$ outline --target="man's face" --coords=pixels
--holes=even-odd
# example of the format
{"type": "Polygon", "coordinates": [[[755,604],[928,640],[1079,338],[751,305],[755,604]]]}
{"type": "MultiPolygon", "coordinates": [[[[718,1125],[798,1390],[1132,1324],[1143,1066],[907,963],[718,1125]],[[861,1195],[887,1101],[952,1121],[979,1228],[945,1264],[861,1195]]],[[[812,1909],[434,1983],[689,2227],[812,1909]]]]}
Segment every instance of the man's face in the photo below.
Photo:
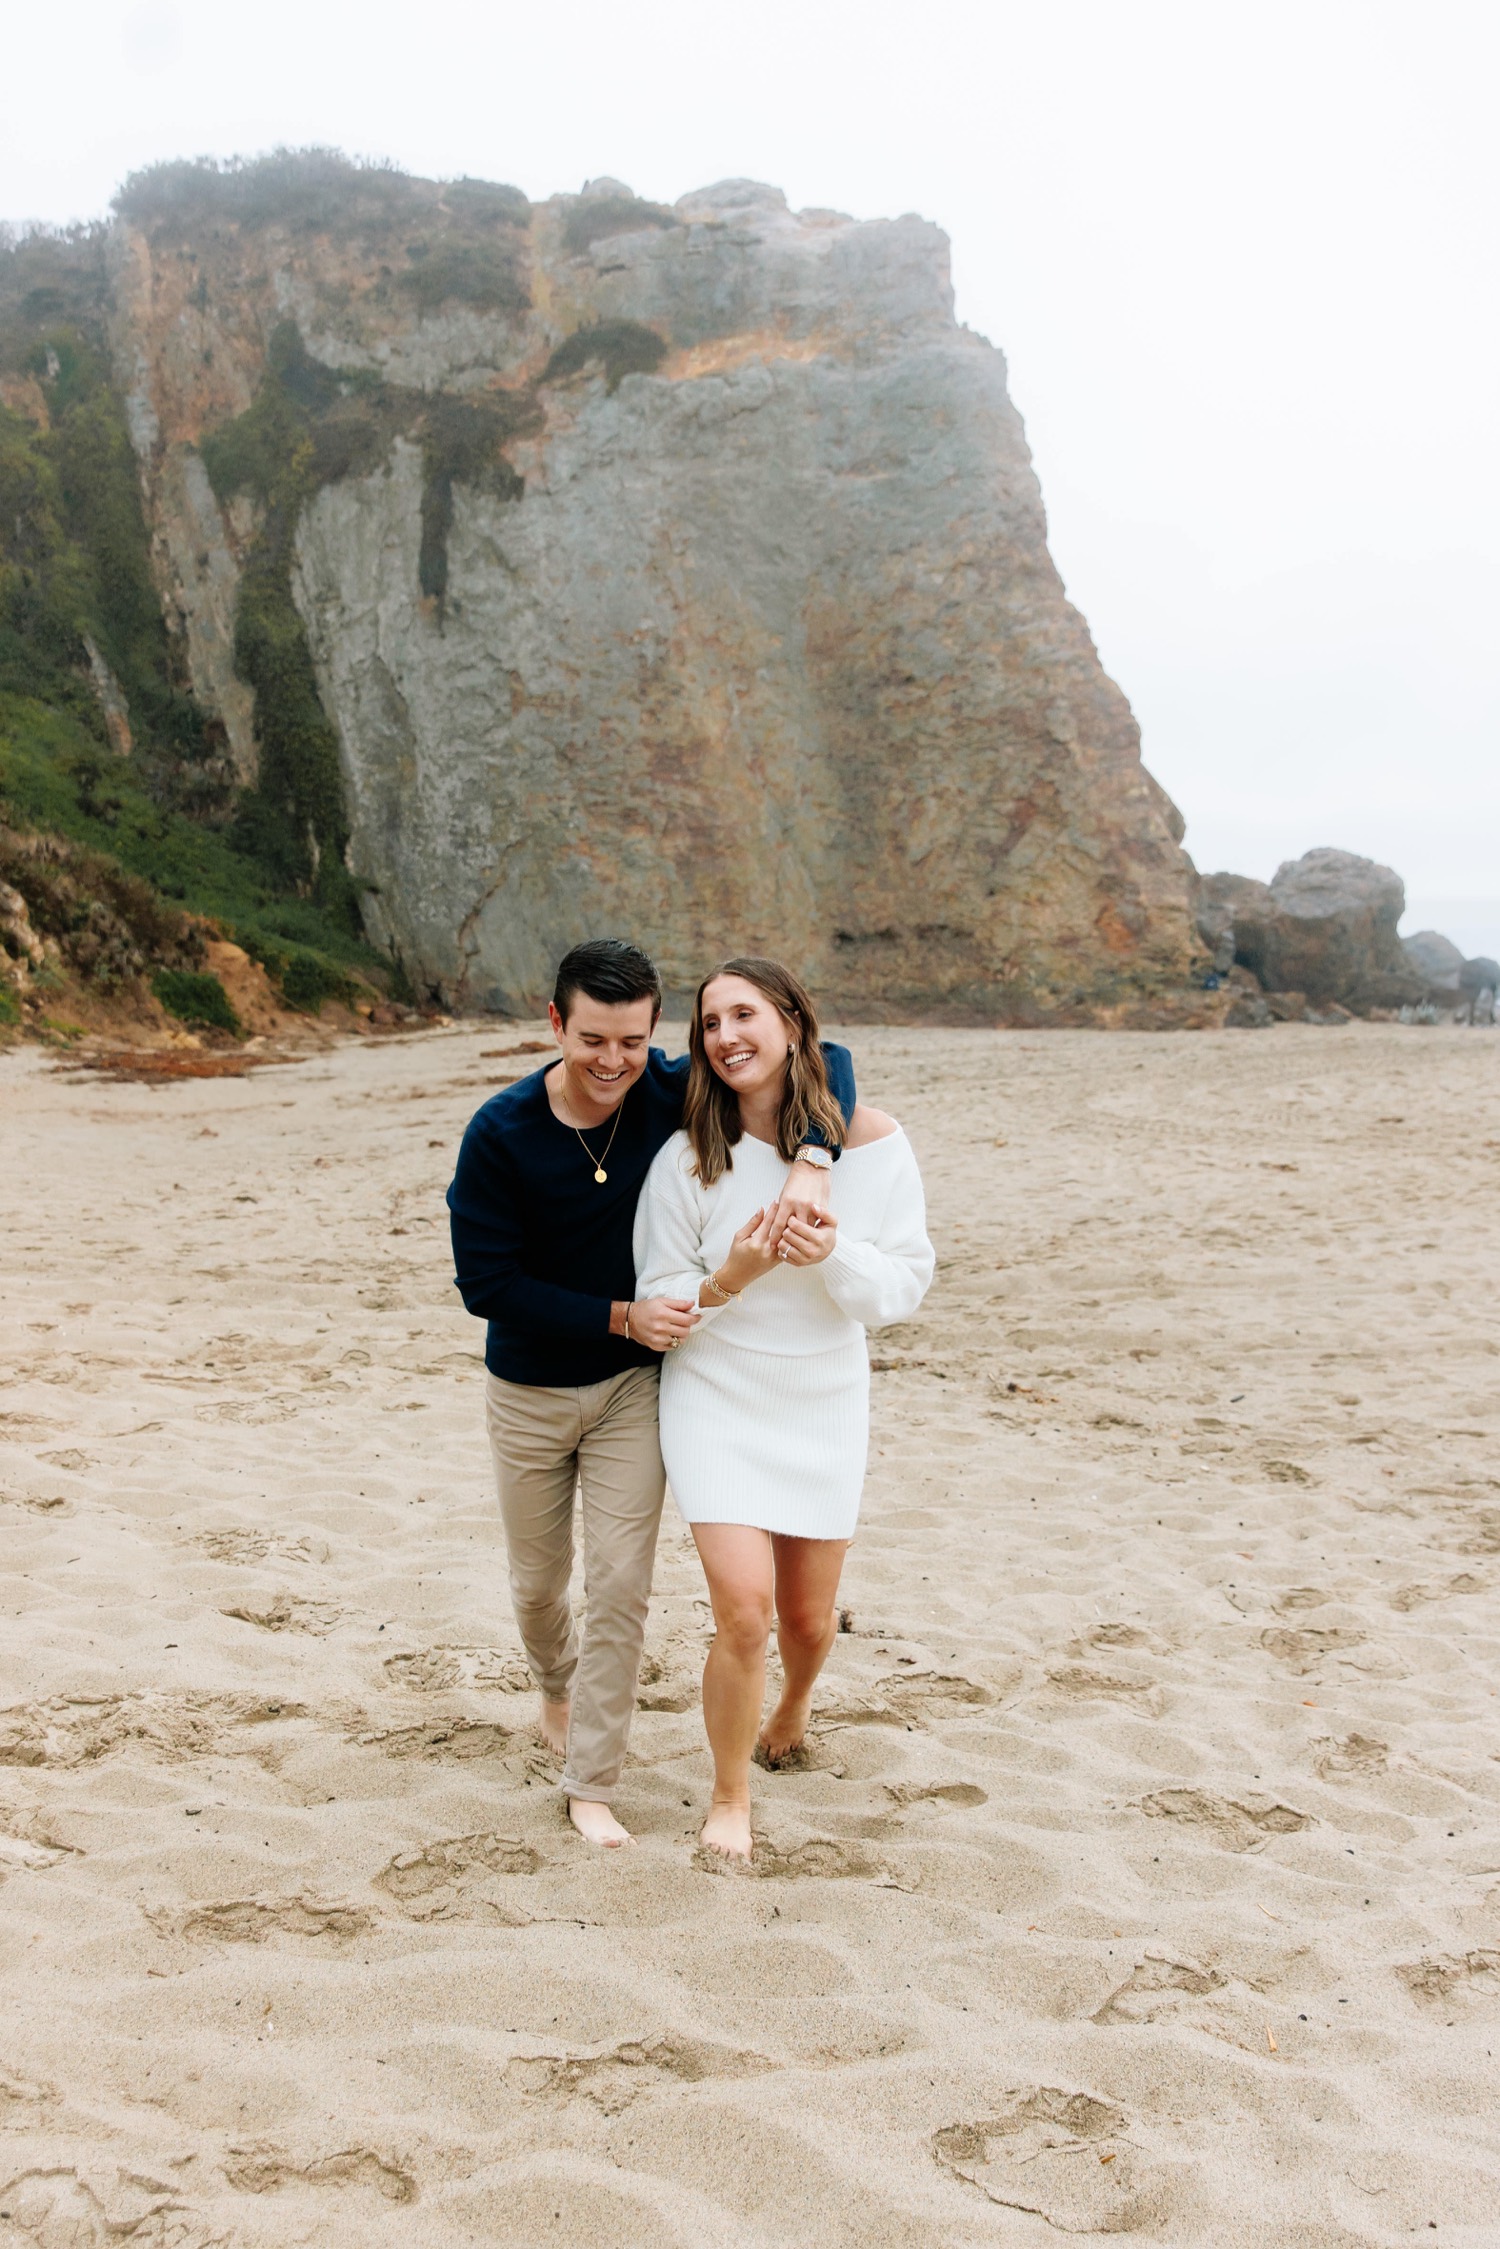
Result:
{"type": "Polygon", "coordinates": [[[646,1068],[657,1009],[649,998],[614,1004],[597,1001],[582,993],[573,994],[566,1023],[553,1005],[549,1005],[549,1019],[563,1056],[567,1076],[600,1111],[616,1108],[646,1068]]]}

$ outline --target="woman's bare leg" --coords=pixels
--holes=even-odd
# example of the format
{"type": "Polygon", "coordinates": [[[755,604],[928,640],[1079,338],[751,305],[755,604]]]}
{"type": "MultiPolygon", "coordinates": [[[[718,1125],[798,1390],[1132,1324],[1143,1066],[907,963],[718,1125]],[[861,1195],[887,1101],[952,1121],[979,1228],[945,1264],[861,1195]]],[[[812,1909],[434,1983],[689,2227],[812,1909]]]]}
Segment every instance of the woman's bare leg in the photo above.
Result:
{"type": "Polygon", "coordinates": [[[764,1700],[766,1652],[773,1612],[774,1568],[770,1534],[748,1526],[701,1523],[692,1528],[709,1587],[716,1629],[703,1674],[703,1713],[715,1766],[713,1801],[700,1838],[705,1846],[730,1857],[749,1858],[752,1846],[749,1772],[764,1700]]]}
{"type": "Polygon", "coordinates": [[[807,1732],[812,1691],[837,1632],[835,1602],[848,1541],[803,1539],[776,1534],[772,1538],[775,1566],[776,1629],[783,1670],[782,1690],[777,1706],[758,1738],[766,1759],[773,1764],[801,1744],[807,1732]]]}

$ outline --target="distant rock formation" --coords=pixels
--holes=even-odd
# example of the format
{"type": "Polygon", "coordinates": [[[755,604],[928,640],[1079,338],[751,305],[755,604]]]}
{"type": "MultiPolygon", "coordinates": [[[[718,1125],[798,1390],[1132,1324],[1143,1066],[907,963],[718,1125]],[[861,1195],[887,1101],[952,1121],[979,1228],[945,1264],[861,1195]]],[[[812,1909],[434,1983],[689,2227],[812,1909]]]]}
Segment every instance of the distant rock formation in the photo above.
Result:
{"type": "Polygon", "coordinates": [[[1234,961],[1253,972],[1267,993],[1296,993],[1314,1010],[1336,1006],[1356,1013],[1395,1008],[1422,997],[1424,983],[1404,952],[1396,929],[1404,909],[1404,887],[1397,873],[1357,854],[1321,847],[1282,864],[1269,885],[1231,874],[1208,875],[1201,882],[1197,915],[1199,933],[1222,951],[1231,945],[1234,961]]]}
{"type": "Polygon", "coordinates": [[[511,189],[366,174],[352,181],[171,166],[128,189],[111,246],[115,353],[149,497],[160,577],[200,701],[218,720],[268,846],[311,887],[342,860],[361,887],[366,925],[422,989],[458,1006],[535,1007],[565,946],[588,932],[626,932],[652,948],[678,995],[726,948],[785,952],[836,1011],[986,1021],[1138,1020],[1187,1012],[1202,964],[1180,817],[1140,763],[1138,729],[1049,559],[1042,502],[1000,352],[954,321],[945,236],[916,216],[862,223],[830,211],[791,212],[777,189],[733,180],[659,207],[611,180],[533,207],[511,189]]]}
{"type": "Polygon", "coordinates": [[[1456,996],[1460,988],[1460,974],[1464,964],[1464,957],[1460,949],[1447,938],[1436,931],[1426,930],[1401,939],[1403,952],[1413,972],[1423,980],[1428,996],[1456,996]]]}

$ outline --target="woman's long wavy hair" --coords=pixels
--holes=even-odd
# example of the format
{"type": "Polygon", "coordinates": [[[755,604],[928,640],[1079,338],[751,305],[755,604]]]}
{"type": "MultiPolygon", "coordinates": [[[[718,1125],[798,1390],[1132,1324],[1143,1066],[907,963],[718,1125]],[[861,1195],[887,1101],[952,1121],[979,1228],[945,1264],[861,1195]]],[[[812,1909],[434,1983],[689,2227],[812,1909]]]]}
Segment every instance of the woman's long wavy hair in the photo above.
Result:
{"type": "Polygon", "coordinates": [[[743,1135],[736,1092],[714,1073],[705,1053],[702,1018],[704,992],[715,979],[732,974],[752,984],[777,1008],[787,1025],[790,1047],[776,1129],[777,1152],[789,1163],[815,1124],[830,1148],[842,1147],[847,1133],[843,1114],[829,1087],[814,1002],[802,982],[782,964],[762,957],[735,957],[720,964],[699,984],[689,1029],[690,1066],[683,1121],[694,1152],[696,1177],[711,1186],[732,1164],[732,1150],[743,1135]]]}

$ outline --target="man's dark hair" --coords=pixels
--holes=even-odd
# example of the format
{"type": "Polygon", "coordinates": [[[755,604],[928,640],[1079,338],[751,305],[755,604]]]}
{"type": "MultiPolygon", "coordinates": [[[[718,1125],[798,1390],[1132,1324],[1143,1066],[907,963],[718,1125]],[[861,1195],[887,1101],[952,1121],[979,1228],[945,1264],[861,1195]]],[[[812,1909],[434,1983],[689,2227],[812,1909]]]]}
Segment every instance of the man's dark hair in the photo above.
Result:
{"type": "Polygon", "coordinates": [[[614,938],[588,940],[570,949],[559,965],[552,1002],[566,1024],[573,999],[579,992],[605,1005],[625,1004],[649,997],[653,1004],[653,1023],[660,1011],[662,998],[659,974],[650,958],[637,947],[614,938]]]}

